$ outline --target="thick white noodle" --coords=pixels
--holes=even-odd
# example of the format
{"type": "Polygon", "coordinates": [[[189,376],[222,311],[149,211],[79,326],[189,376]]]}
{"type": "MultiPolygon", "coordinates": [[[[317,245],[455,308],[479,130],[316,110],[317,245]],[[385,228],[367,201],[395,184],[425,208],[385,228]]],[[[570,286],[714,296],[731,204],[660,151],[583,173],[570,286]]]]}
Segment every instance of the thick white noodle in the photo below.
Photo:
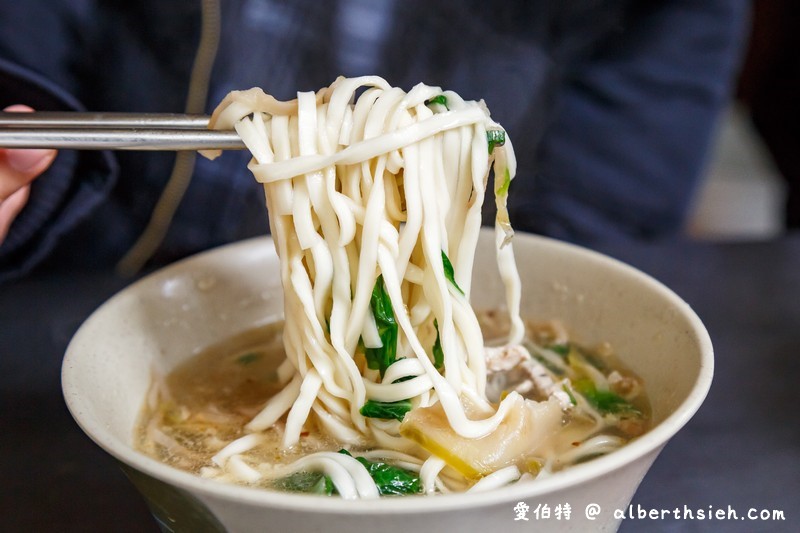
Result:
{"type": "Polygon", "coordinates": [[[244,427],[249,431],[260,431],[270,427],[287,412],[299,395],[302,380],[300,374],[295,374],[291,381],[278,393],[269,399],[263,409],[244,427]]]}
{"type": "Polygon", "coordinates": [[[318,471],[330,477],[340,496],[344,499],[378,498],[379,494],[376,486],[365,467],[354,458],[348,455],[332,452],[318,452],[306,456],[286,466],[273,469],[269,472],[269,477],[277,479],[301,471],[318,471]]]}
{"type": "MultiPolygon", "coordinates": [[[[315,93],[301,92],[292,102],[280,102],[256,89],[231,93],[213,114],[212,127],[234,127],[253,155],[249,168],[264,187],[272,236],[280,259],[285,318],[284,343],[287,359],[278,372],[284,387],[245,428],[257,433],[270,427],[288,412],[282,444],[288,448],[296,444],[310,416],[333,437],[345,443],[375,445],[395,451],[413,450],[414,445],[399,435],[397,422],[366,418],[359,413],[367,400],[387,402],[410,399],[415,407],[440,403],[453,430],[465,438],[479,438],[493,431],[521,399],[513,392],[495,409],[485,397],[486,374],[482,335],[469,301],[473,264],[481,223],[481,211],[491,166],[497,176],[513,178],[516,165],[510,139],[489,153],[486,130],[498,129],[482,102],[465,101],[456,94],[420,84],[407,93],[374,76],[340,79],[315,93]],[[379,372],[365,368],[359,345],[378,349],[382,342],[371,308],[371,297],[380,275],[398,326],[397,358],[381,379],[379,372]],[[444,359],[443,369],[434,367],[433,343],[437,330],[444,359]],[[443,253],[452,265],[455,284],[445,276],[443,253]],[[443,93],[448,107],[425,102],[443,93]],[[468,417],[466,403],[480,419],[468,417]]],[[[511,342],[520,342],[523,332],[519,312],[520,291],[503,197],[498,197],[498,262],[512,324],[511,342]]],[[[366,495],[352,462],[327,455],[313,454],[313,464],[329,473],[345,498],[366,495]]],[[[431,490],[443,465],[439,459],[429,459],[421,466],[426,490],[431,490]]],[[[215,456],[220,464],[241,450],[237,441],[215,456]]],[[[254,476],[237,462],[241,476],[254,476]]]]}
{"type": "Polygon", "coordinates": [[[423,493],[428,494],[434,493],[436,489],[436,481],[439,474],[446,465],[445,461],[435,456],[430,456],[423,464],[420,470],[420,480],[422,484],[423,493]]]}
{"type": "Polygon", "coordinates": [[[500,469],[480,479],[479,481],[469,488],[467,492],[481,492],[501,487],[510,483],[516,481],[520,478],[521,474],[517,466],[512,465],[501,469],[500,469]]]}
{"type": "Polygon", "coordinates": [[[220,466],[224,466],[227,460],[231,457],[245,452],[259,445],[264,439],[263,435],[255,434],[249,434],[231,442],[216,454],[212,458],[212,462],[220,466]]]}
{"type": "Polygon", "coordinates": [[[570,464],[578,460],[583,457],[606,454],[619,448],[625,444],[625,440],[620,437],[609,435],[598,435],[584,441],[578,446],[560,455],[556,460],[562,464],[570,464]]]}
{"type": "Polygon", "coordinates": [[[246,463],[240,455],[234,455],[228,459],[226,466],[228,470],[235,478],[248,483],[256,483],[262,476],[260,472],[246,463]]]}

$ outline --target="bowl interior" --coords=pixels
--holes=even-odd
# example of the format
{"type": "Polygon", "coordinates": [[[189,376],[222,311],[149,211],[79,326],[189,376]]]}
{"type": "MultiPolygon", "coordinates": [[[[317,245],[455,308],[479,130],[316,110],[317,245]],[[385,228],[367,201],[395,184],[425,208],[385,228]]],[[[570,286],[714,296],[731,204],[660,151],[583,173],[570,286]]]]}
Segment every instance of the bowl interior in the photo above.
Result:
{"type": "MultiPolygon", "coordinates": [[[[79,424],[97,443],[119,459],[151,475],[185,487],[196,484],[204,489],[267,502],[286,497],[284,495],[226,486],[193,477],[157,463],[132,449],[133,431],[154,371],[164,373],[195,353],[228,337],[282,317],[279,265],[270,239],[259,238],[219,248],[174,264],[128,287],[99,308],[82,326],[70,344],[64,361],[63,386],[67,404],[79,424]]],[[[523,315],[535,319],[561,319],[580,343],[591,344],[609,340],[624,363],[644,379],[657,427],[620,451],[536,483],[539,492],[567,484],[579,484],[593,476],[604,475],[661,447],[690,418],[704,398],[710,384],[713,363],[711,345],[702,324],[685,302],[654,280],[625,265],[601,255],[549,239],[520,234],[515,237],[514,246],[524,290],[523,315]]],[[[492,232],[483,232],[475,264],[472,301],[478,308],[502,305],[504,292],[496,271],[492,232]]]]}
{"type": "MultiPolygon", "coordinates": [[[[588,346],[608,341],[622,361],[643,379],[653,408],[653,423],[658,424],[677,412],[680,406],[696,392],[701,392],[701,401],[710,383],[713,367],[712,347],[705,328],[687,304],[659,282],[626,265],[602,255],[571,245],[521,234],[514,242],[523,288],[522,315],[537,320],[560,319],[578,342],[588,346]]],[[[490,287],[483,281],[477,286],[474,301],[480,302],[501,296],[497,276],[490,277],[497,284],[490,287]]],[[[481,270],[491,270],[491,264],[483,264],[481,270]]]]}

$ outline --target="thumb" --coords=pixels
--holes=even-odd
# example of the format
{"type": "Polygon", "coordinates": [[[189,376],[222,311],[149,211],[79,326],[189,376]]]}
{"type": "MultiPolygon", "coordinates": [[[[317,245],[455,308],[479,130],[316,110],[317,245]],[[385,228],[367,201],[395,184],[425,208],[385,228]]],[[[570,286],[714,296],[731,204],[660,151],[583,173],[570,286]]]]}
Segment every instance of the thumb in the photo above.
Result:
{"type": "Polygon", "coordinates": [[[41,173],[47,168],[55,155],[55,151],[51,149],[9,149],[6,153],[6,161],[11,170],[21,175],[30,175],[32,177],[41,173]]]}

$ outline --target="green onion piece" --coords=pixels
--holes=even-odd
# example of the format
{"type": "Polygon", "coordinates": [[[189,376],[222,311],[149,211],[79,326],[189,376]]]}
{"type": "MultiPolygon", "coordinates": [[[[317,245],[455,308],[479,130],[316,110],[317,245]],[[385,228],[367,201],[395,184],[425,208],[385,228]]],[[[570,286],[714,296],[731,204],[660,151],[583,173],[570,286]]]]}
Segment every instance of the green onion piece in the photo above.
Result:
{"type": "Polygon", "coordinates": [[[488,150],[489,154],[492,154],[495,146],[501,146],[505,144],[505,131],[501,130],[487,130],[486,134],[487,138],[488,146],[488,150]]]}
{"type": "Polygon", "coordinates": [[[443,351],[441,345],[440,337],[437,320],[434,318],[434,326],[436,330],[436,338],[432,350],[434,357],[434,365],[437,370],[441,370],[444,366],[444,356],[443,351]]]}
{"type": "Polygon", "coordinates": [[[603,414],[615,414],[639,417],[643,416],[642,412],[629,402],[613,392],[597,390],[593,382],[588,379],[580,379],[572,383],[574,389],[587,399],[586,400],[603,414]]]}
{"type": "Polygon", "coordinates": [[[361,415],[371,418],[388,419],[394,419],[402,421],[406,413],[412,409],[412,405],[410,400],[402,400],[394,402],[382,402],[368,399],[359,411],[361,415]]]}
{"type": "Polygon", "coordinates": [[[438,104],[444,106],[448,111],[449,109],[446,96],[442,94],[440,94],[425,101],[425,106],[429,106],[432,104],[438,104]]]}
{"type": "Polygon", "coordinates": [[[376,281],[371,298],[371,309],[373,313],[382,345],[380,348],[365,348],[365,354],[368,368],[379,371],[382,379],[387,368],[395,361],[396,357],[398,330],[398,326],[395,320],[391,302],[381,275],[376,281]]]}
{"type": "Polygon", "coordinates": [[[449,259],[444,251],[442,251],[442,259],[444,271],[446,277],[449,282],[457,289],[460,294],[464,295],[463,290],[459,287],[454,278],[454,269],[449,259]]]}

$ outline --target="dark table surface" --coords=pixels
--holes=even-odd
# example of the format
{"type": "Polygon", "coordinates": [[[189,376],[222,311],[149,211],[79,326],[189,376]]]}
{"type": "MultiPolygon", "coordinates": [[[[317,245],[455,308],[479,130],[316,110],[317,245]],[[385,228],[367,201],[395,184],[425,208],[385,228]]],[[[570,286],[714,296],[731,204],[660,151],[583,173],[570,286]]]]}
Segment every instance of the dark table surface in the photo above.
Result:
{"type": "MultiPolygon", "coordinates": [[[[666,447],[642,483],[632,503],[634,509],[699,510],[735,509],[738,520],[665,518],[624,520],[621,531],[800,531],[800,425],[797,414],[800,403],[800,237],[790,237],[767,242],[727,243],[614,244],[597,248],[660,279],[692,305],[706,325],[716,348],[716,373],[709,397],[694,418],[666,447]],[[748,510],[782,511],[785,520],[747,520],[748,510]]],[[[157,531],[142,500],[115,464],[80,431],[65,408],[60,389],[60,364],[66,345],[83,320],[108,297],[131,282],[106,273],[83,272],[66,274],[41,273],[0,288],[0,524],[2,531],[157,531]]]]}

